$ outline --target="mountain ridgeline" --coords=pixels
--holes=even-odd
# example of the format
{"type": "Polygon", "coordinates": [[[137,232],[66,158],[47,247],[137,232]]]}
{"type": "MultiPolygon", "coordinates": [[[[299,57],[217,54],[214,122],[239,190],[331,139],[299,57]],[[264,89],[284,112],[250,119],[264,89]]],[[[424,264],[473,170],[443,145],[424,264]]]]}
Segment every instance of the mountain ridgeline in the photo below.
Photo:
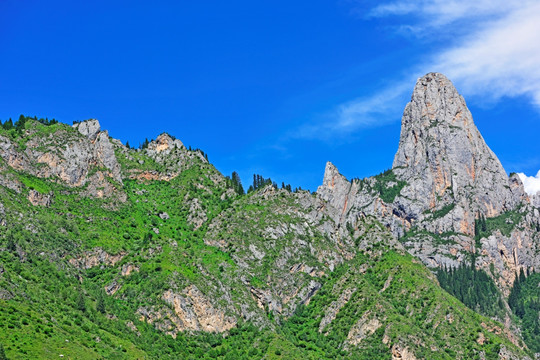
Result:
{"type": "Polygon", "coordinates": [[[540,215],[517,176],[508,176],[495,155],[484,142],[462,97],[446,77],[433,72],[419,79],[404,112],[399,146],[392,169],[373,177],[349,181],[329,162],[321,185],[315,193],[278,185],[260,175],[254,177],[254,184],[246,193],[236,172],[230,178],[219,173],[201,150],[187,149],[181,141],[165,133],[135,150],[103,132],[97,120],[78,122],[71,126],[53,121],[28,118],[0,126],[0,359],[306,359],[534,359],[540,337],[538,275],[540,268],[540,215]]]}

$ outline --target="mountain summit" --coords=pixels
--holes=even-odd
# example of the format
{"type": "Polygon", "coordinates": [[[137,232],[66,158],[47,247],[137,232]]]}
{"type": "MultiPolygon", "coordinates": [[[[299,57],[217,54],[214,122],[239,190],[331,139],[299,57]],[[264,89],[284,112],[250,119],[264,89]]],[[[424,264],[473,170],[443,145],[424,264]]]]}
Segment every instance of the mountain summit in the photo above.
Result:
{"type": "Polygon", "coordinates": [[[331,163],[327,164],[323,183],[318,190],[319,196],[335,209],[332,213],[336,222],[355,225],[362,216],[371,215],[376,217],[398,237],[407,250],[431,267],[447,266],[454,267],[469,261],[471,254],[477,256],[477,265],[488,267],[491,263],[503,275],[499,280],[502,287],[509,288],[517,271],[536,266],[540,260],[535,254],[538,246],[535,229],[540,220],[524,191],[522,182],[517,175],[508,176],[497,157],[488,147],[474,123],[465,101],[448,78],[439,73],[429,73],[417,80],[410,102],[406,105],[402,119],[399,147],[394,160],[392,169],[373,177],[348,182],[331,163]],[[486,229],[497,224],[505,224],[508,230],[500,232],[486,229]],[[484,224],[482,228],[477,225],[480,220],[484,224]]]}
{"type": "MultiPolygon", "coordinates": [[[[410,206],[413,211],[434,209],[441,205],[454,204],[462,209],[464,218],[458,231],[469,234],[474,234],[474,218],[479,216],[492,217],[516,207],[525,196],[519,178],[509,179],[501,163],[485,142],[473,121],[472,116],[464,100],[449,79],[439,73],[430,73],[417,80],[410,102],[406,106],[403,114],[399,147],[393,163],[393,168],[397,177],[410,184],[404,188],[402,195],[412,203],[421,203],[422,207],[410,206]]],[[[418,217],[419,213],[413,213],[413,217],[418,217]]]]}
{"type": "Polygon", "coordinates": [[[186,148],[181,141],[165,133],[135,149],[110,137],[95,119],[69,125],[43,119],[24,117],[0,127],[0,358],[157,359],[480,359],[530,360],[533,352],[540,352],[537,309],[540,260],[540,213],[529,202],[517,177],[508,178],[500,163],[482,139],[461,96],[442,74],[429,74],[419,80],[404,113],[400,145],[393,168],[369,178],[349,181],[329,162],[317,193],[281,187],[258,174],[246,195],[236,173],[224,177],[201,150],[186,148]]]}

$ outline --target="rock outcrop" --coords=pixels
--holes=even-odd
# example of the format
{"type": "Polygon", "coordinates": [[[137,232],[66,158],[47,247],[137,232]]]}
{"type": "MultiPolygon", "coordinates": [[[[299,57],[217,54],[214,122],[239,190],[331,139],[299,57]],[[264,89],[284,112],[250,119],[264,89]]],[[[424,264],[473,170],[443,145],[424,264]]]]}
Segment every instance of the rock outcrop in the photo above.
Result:
{"type": "Polygon", "coordinates": [[[495,154],[490,150],[475,125],[464,100],[450,81],[443,74],[429,73],[418,80],[409,103],[404,109],[399,147],[394,160],[392,170],[367,179],[349,181],[341,175],[334,165],[327,163],[323,181],[317,192],[318,196],[327,202],[328,212],[335,221],[354,229],[362,216],[373,215],[399,238],[408,251],[419,258],[430,267],[446,266],[454,267],[470,258],[470,252],[479,255],[477,266],[486,268],[493,263],[500,275],[499,284],[506,294],[514,279],[514,274],[521,269],[540,268],[539,243],[537,229],[540,217],[531,205],[520,178],[516,175],[508,176],[495,154]],[[486,238],[475,239],[476,220],[481,217],[507,223],[512,221],[511,232],[504,234],[499,231],[486,238]]]}
{"type": "Polygon", "coordinates": [[[461,220],[456,226],[455,221],[443,225],[442,231],[462,232],[470,235],[474,235],[474,219],[480,214],[486,217],[494,217],[505,211],[512,210],[520,203],[524,194],[522,186],[516,183],[519,179],[510,180],[497,157],[488,147],[475,125],[464,100],[450,81],[443,74],[431,73],[419,79],[414,89],[411,100],[404,109],[399,147],[393,163],[393,170],[399,179],[408,182],[401,192],[402,198],[401,203],[416,220],[425,210],[434,210],[448,204],[456,204],[455,213],[461,212],[461,220]],[[511,184],[516,189],[516,194],[512,190],[511,184]]]}
{"type": "Polygon", "coordinates": [[[535,207],[540,208],[540,191],[530,196],[530,200],[531,204],[535,207]]]}
{"type": "Polygon", "coordinates": [[[12,168],[42,178],[55,178],[72,187],[81,187],[89,183],[88,195],[98,197],[109,197],[117,188],[113,185],[108,183],[107,179],[113,179],[117,184],[122,184],[121,168],[116,158],[114,150],[107,131],[101,131],[99,122],[95,119],[74,124],[75,131],[66,125],[59,125],[56,131],[47,135],[41,133],[37,122],[32,122],[21,136],[25,139],[25,148],[21,149],[18,143],[5,136],[0,136],[0,157],[12,168]]]}
{"type": "Polygon", "coordinates": [[[159,310],[141,308],[137,311],[141,316],[140,320],[152,323],[159,329],[174,337],[180,332],[191,331],[201,331],[219,333],[225,332],[236,326],[236,322],[235,318],[227,316],[222,310],[216,308],[196,286],[190,286],[181,293],[176,293],[171,290],[166,291],[162,296],[162,300],[171,306],[172,310],[169,308],[163,308],[159,310]]]}
{"type": "Polygon", "coordinates": [[[147,150],[147,154],[152,157],[167,155],[171,153],[175,149],[180,149],[184,147],[182,142],[166,133],[162,133],[162,134],[158,136],[155,140],[149,143],[147,150]]]}
{"type": "Polygon", "coordinates": [[[52,201],[52,193],[48,194],[43,194],[35,190],[31,189],[28,195],[28,199],[32,205],[37,206],[39,205],[47,207],[51,205],[52,201]]]}
{"type": "Polygon", "coordinates": [[[86,251],[83,255],[76,258],[72,258],[68,261],[74,266],[81,269],[89,269],[93,267],[98,266],[105,265],[110,266],[114,265],[123,259],[126,254],[125,252],[121,252],[117,254],[113,255],[110,254],[98,247],[90,251],[86,251]]]}

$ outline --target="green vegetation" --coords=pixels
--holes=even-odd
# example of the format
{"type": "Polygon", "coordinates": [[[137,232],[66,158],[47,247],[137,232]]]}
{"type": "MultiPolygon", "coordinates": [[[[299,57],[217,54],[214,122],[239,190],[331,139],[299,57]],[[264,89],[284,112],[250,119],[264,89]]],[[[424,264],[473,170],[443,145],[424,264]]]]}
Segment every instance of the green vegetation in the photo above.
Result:
{"type": "Polygon", "coordinates": [[[424,229],[420,229],[414,226],[413,228],[406,232],[405,232],[403,236],[399,238],[399,242],[405,243],[409,241],[428,241],[435,245],[454,244],[456,241],[452,238],[461,234],[455,232],[433,233],[428,231],[424,229]]]}
{"type": "Polygon", "coordinates": [[[232,177],[226,177],[227,183],[230,187],[232,187],[235,192],[239,195],[243,195],[245,193],[239,174],[235,171],[234,170],[231,176],[232,177]]]}
{"type": "MultiPolygon", "coordinates": [[[[0,159],[0,180],[10,186],[0,186],[0,237],[0,359],[48,359],[53,358],[102,359],[391,359],[392,350],[410,349],[418,358],[440,359],[496,357],[501,345],[523,355],[504,335],[490,331],[503,326],[472,311],[438,286],[432,273],[411,256],[388,245],[391,236],[379,222],[368,216],[346,226],[348,231],[340,237],[326,230],[338,227],[310,193],[282,184],[280,191],[272,180],[255,175],[252,190],[245,194],[237,173],[229,179],[222,176],[198,149],[173,148],[166,159],[151,158],[144,149],[137,150],[115,145],[115,154],[122,167],[122,183],[106,176],[107,170],[94,166],[89,172],[102,175],[115,191],[100,198],[89,195],[90,184],[70,188],[57,178],[39,178],[9,167],[0,159]],[[236,326],[222,334],[187,330],[173,322],[176,308],[164,299],[164,293],[170,290],[190,303],[186,290],[196,287],[212,305],[218,314],[236,320],[236,326]],[[33,206],[28,200],[31,189],[51,198],[50,204],[33,206]],[[167,181],[151,178],[135,176],[144,172],[169,175],[167,181]],[[481,344],[477,341],[481,333],[485,341],[481,344]],[[272,183],[267,192],[259,191],[272,183]]],[[[22,149],[28,144],[46,152],[82,137],[68,125],[25,119],[23,132],[2,126],[0,133],[22,149]]],[[[376,178],[376,188],[384,201],[391,202],[404,186],[390,171],[376,178]]],[[[454,233],[432,234],[415,230],[404,237],[435,236],[435,241],[450,241],[454,233]]]]}
{"type": "Polygon", "coordinates": [[[373,189],[379,193],[382,200],[387,203],[392,203],[397,195],[399,195],[401,191],[407,183],[401,180],[398,180],[396,176],[391,169],[389,169],[380,174],[375,176],[374,178],[376,182],[373,189]]]}
{"type": "Polygon", "coordinates": [[[468,307],[482,314],[494,317],[500,315],[504,314],[504,304],[501,295],[493,281],[487,273],[481,269],[476,269],[474,263],[474,257],[471,264],[464,264],[456,268],[439,268],[436,274],[441,287],[453,295],[468,307]]]}
{"type": "Polygon", "coordinates": [[[448,214],[448,213],[454,209],[455,205],[455,203],[449,203],[441,208],[432,212],[431,211],[432,217],[432,219],[442,218],[448,214]]]}
{"type": "Polygon", "coordinates": [[[517,273],[508,301],[508,303],[513,312],[521,320],[521,329],[523,338],[528,347],[535,353],[540,353],[540,292],[539,288],[540,284],[540,273],[533,273],[526,277],[522,268],[518,277],[517,273]]]}
{"type": "Polygon", "coordinates": [[[26,123],[30,120],[33,120],[43,125],[48,126],[58,124],[58,120],[54,119],[49,120],[48,118],[39,118],[39,120],[37,116],[32,117],[26,116],[21,114],[18,120],[14,124],[12,119],[10,118],[4,122],[4,125],[0,120],[0,125],[6,130],[14,129],[18,132],[21,133],[25,128],[26,123]]]}
{"type": "Polygon", "coordinates": [[[392,359],[390,349],[384,345],[383,338],[390,343],[404,342],[418,359],[453,359],[457,358],[480,359],[480,352],[484,352],[487,359],[497,359],[500,345],[511,346],[507,340],[503,341],[486,328],[493,326],[502,329],[502,325],[493,322],[464,307],[459,301],[432,283],[428,269],[412,262],[411,257],[385,248],[380,257],[358,255],[354,260],[335,271],[327,282],[307,306],[300,306],[295,313],[283,326],[283,333],[296,348],[309,350],[307,359],[392,359]],[[319,332],[323,316],[339,302],[346,289],[351,289],[350,300],[342,305],[334,320],[319,332]],[[358,347],[344,345],[354,338],[349,331],[355,324],[372,324],[372,332],[363,333],[365,337],[358,347]],[[481,334],[487,338],[482,346],[476,341],[481,334]]]}
{"type": "Polygon", "coordinates": [[[253,184],[249,186],[248,193],[250,193],[269,185],[273,185],[277,190],[277,184],[274,182],[269,178],[266,179],[262,176],[258,174],[254,174],[253,177],[253,184]]]}
{"type": "Polygon", "coordinates": [[[496,217],[488,218],[481,216],[476,220],[475,225],[475,234],[477,239],[486,238],[490,236],[494,231],[498,230],[505,236],[510,236],[512,231],[515,227],[522,219],[523,215],[520,211],[520,208],[512,211],[508,211],[497,216],[496,217]]]}

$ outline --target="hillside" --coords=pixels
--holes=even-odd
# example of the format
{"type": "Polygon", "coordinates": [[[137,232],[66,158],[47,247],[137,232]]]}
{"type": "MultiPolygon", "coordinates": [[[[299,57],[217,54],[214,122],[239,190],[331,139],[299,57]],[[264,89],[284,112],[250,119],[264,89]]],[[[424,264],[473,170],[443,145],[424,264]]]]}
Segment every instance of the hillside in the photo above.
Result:
{"type": "Polygon", "coordinates": [[[347,181],[331,163],[327,164],[323,183],[316,193],[278,189],[270,184],[245,194],[213,166],[202,151],[187,149],[180,140],[164,133],[140,149],[130,149],[101,129],[97,119],[69,125],[23,117],[12,127],[0,126],[0,344],[7,359],[125,359],[339,359],[534,359],[535,320],[533,316],[538,299],[533,283],[540,264],[540,216],[515,176],[509,178],[476,129],[466,105],[449,81],[437,73],[421,78],[404,113],[400,146],[392,170],[368,179],[347,181]],[[469,276],[475,295],[458,293],[457,274],[469,276]],[[523,271],[523,291],[512,288],[518,272],[523,271]],[[495,301],[488,307],[478,305],[487,293],[495,301]],[[511,292],[516,301],[507,304],[511,292]]]}

